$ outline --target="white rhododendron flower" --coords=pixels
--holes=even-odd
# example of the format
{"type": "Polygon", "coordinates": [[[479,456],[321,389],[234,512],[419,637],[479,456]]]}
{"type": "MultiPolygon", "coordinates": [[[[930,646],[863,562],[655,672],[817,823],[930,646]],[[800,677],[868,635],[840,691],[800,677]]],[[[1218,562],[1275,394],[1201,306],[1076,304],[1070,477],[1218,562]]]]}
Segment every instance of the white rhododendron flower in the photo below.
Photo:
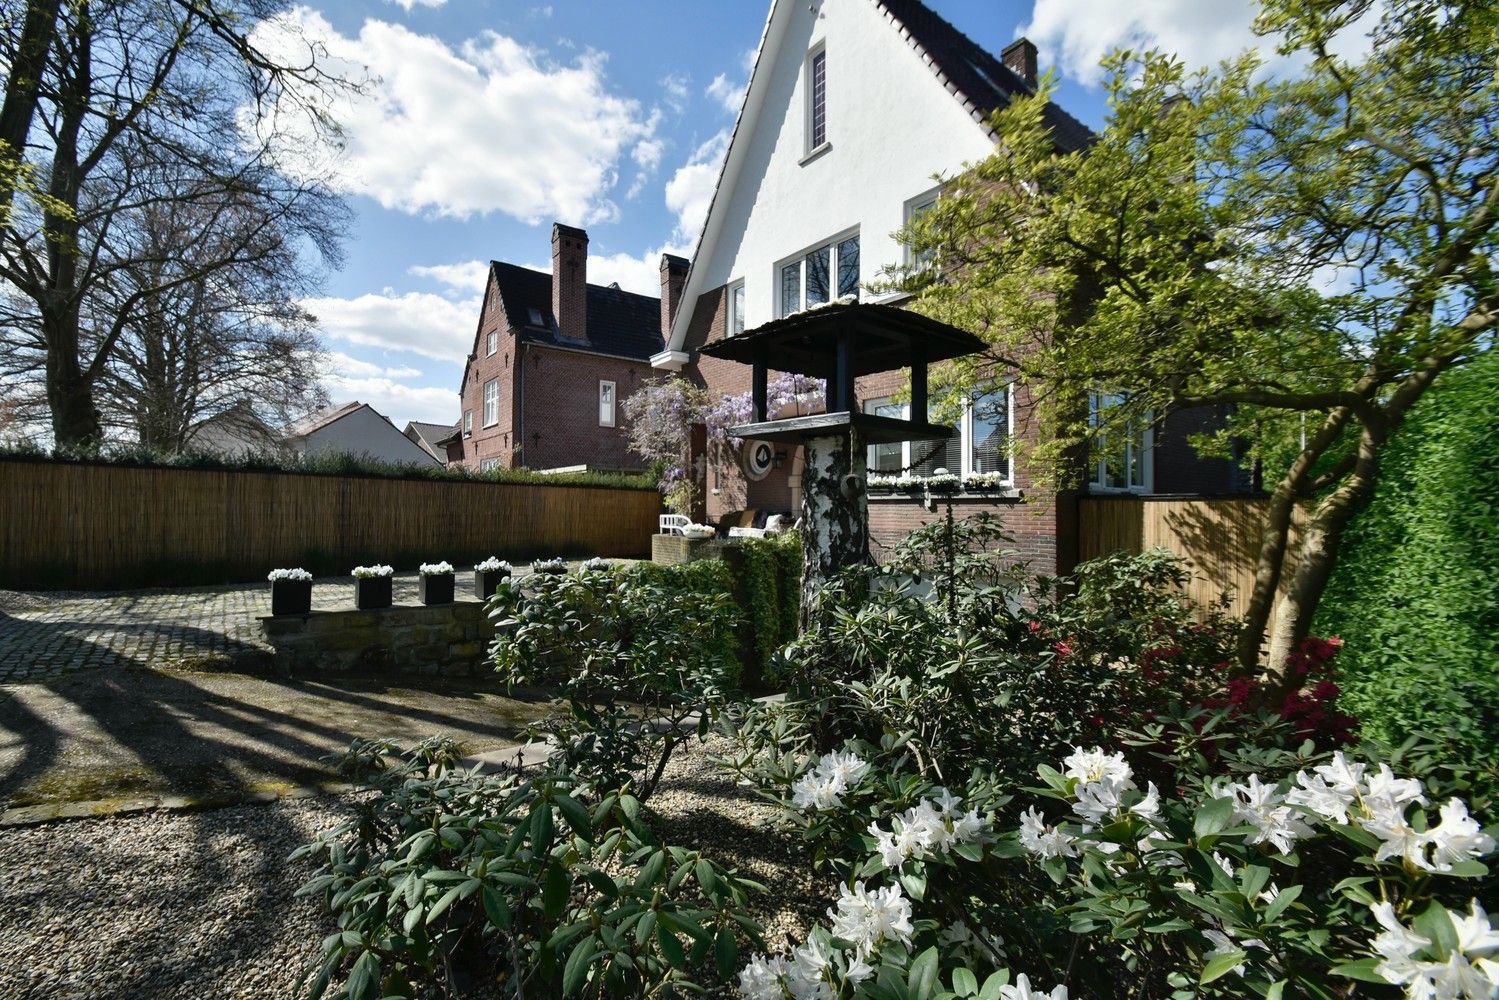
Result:
{"type": "Polygon", "coordinates": [[[1063,832],[1057,827],[1047,825],[1034,805],[1021,815],[1020,842],[1028,850],[1044,858],[1067,857],[1077,857],[1076,838],[1063,832]]]}
{"type": "Polygon", "coordinates": [[[1099,746],[1087,751],[1074,747],[1074,752],[1063,760],[1066,777],[1076,778],[1084,784],[1110,780],[1129,788],[1133,787],[1132,770],[1121,753],[1106,755],[1099,746]]]}
{"type": "Polygon", "coordinates": [[[1245,783],[1226,784],[1214,789],[1213,797],[1233,799],[1234,805],[1234,816],[1237,821],[1253,826],[1256,831],[1246,838],[1248,843],[1255,844],[1270,843],[1282,854],[1290,853],[1296,840],[1313,834],[1314,830],[1303,821],[1298,813],[1286,804],[1287,798],[1276,791],[1276,786],[1263,784],[1257,775],[1251,774],[1245,783]]]}
{"type": "Polygon", "coordinates": [[[1405,986],[1407,997],[1416,1000],[1431,998],[1465,998],[1469,1000],[1490,1000],[1499,990],[1499,964],[1493,957],[1499,950],[1499,933],[1491,927],[1487,914],[1477,900],[1473,900],[1466,915],[1449,910],[1444,911],[1455,932],[1456,944],[1450,951],[1435,951],[1432,940],[1402,925],[1388,902],[1377,903],[1370,909],[1383,930],[1370,944],[1382,960],[1374,970],[1390,984],[1405,986]]]}
{"type": "Polygon", "coordinates": [[[867,830],[877,841],[876,849],[887,867],[899,869],[906,860],[923,858],[932,853],[948,851],[953,844],[974,840],[983,832],[986,824],[974,809],[960,815],[961,800],[944,788],[939,788],[940,795],[935,799],[926,798],[891,821],[891,831],[883,830],[877,823],[871,823],[867,830]]]}
{"type": "Polygon", "coordinates": [[[780,956],[755,955],[741,972],[739,978],[739,988],[746,1000],[783,1000],[784,994],[782,983],[788,971],[786,960],[780,956]]]}
{"type": "Polygon", "coordinates": [[[833,934],[854,944],[861,957],[868,954],[883,942],[895,942],[910,946],[912,931],[910,902],[903,896],[899,885],[867,891],[863,882],[858,882],[852,891],[844,887],[836,906],[828,910],[833,934]]]}
{"type": "Polygon", "coordinates": [[[1340,750],[1335,753],[1331,763],[1312,768],[1314,774],[1310,775],[1303,771],[1296,775],[1296,782],[1300,787],[1290,790],[1285,797],[1288,803],[1304,806],[1313,812],[1331,821],[1343,824],[1349,823],[1349,811],[1362,793],[1362,777],[1366,767],[1361,764],[1349,764],[1340,750]]]}
{"type": "Polygon", "coordinates": [[[1068,1000],[1068,992],[1065,985],[1058,985],[1048,992],[1031,986],[1027,975],[1023,973],[1017,976],[1014,984],[1000,987],[1000,996],[1005,1000],[1068,1000]]]}
{"type": "Polygon", "coordinates": [[[792,802],[796,808],[803,811],[832,809],[842,805],[842,794],[859,781],[868,770],[868,764],[853,753],[843,753],[833,752],[822,757],[792,785],[792,802]]]}
{"type": "Polygon", "coordinates": [[[304,569],[298,568],[281,568],[272,570],[267,579],[272,582],[283,581],[308,582],[313,579],[312,574],[304,569]]]}
{"type": "Polygon", "coordinates": [[[1441,822],[1429,831],[1427,837],[1434,848],[1430,864],[1431,869],[1438,872],[1449,872],[1453,864],[1477,858],[1494,850],[1496,845],[1494,838],[1484,833],[1478,823],[1469,816],[1466,803],[1457,798],[1452,798],[1440,808],[1441,822]]]}

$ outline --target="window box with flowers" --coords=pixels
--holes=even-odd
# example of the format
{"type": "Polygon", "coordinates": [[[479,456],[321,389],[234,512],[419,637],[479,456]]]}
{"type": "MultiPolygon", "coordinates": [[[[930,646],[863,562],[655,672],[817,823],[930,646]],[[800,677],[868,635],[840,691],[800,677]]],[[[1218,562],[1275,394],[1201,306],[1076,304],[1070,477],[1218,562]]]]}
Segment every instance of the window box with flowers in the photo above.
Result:
{"type": "Polygon", "coordinates": [[[392,580],[393,568],[387,565],[356,566],[352,571],[355,582],[355,607],[362,610],[389,608],[392,603],[392,580]]]}
{"type": "Polygon", "coordinates": [[[455,578],[453,565],[445,561],[432,564],[422,564],[419,569],[420,577],[420,597],[422,604],[429,606],[451,604],[454,600],[454,590],[455,578]]]}
{"type": "Polygon", "coordinates": [[[274,569],[268,577],[272,587],[272,616],[308,614],[311,609],[312,576],[310,572],[299,568],[274,569]]]}
{"type": "Polygon", "coordinates": [[[500,583],[511,576],[513,571],[511,564],[495,557],[491,557],[474,566],[474,580],[475,594],[480,600],[487,601],[494,594],[500,583]]]}

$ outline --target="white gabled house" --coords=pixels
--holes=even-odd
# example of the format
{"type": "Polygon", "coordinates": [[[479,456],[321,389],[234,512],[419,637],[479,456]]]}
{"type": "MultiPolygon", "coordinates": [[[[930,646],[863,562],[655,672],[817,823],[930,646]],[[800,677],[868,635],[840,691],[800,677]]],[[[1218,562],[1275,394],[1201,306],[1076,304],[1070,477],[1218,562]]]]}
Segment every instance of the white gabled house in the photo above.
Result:
{"type": "MultiPolygon", "coordinates": [[[[909,251],[892,234],[937,197],[937,175],[950,177],[995,148],[989,117],[1017,96],[1035,92],[1036,48],[1021,38],[995,57],[917,0],[772,0],[751,78],[699,241],[686,275],[662,262],[663,350],[650,359],[659,372],[678,372],[723,396],[749,390],[749,368],[698,355],[702,345],[823,302],[851,295],[868,298],[867,285],[909,251]]],[[[870,473],[895,473],[929,455],[912,473],[929,474],[939,467],[998,485],[958,501],[967,509],[995,508],[1016,534],[1023,554],[1039,572],[1052,572],[1070,565],[1074,520],[1068,497],[1041,492],[1010,458],[1008,441],[1028,405],[1023,388],[1009,393],[1002,373],[996,373],[996,389],[969,406],[956,438],[937,450],[916,444],[872,447],[870,473]]],[[[703,464],[707,519],[716,520],[732,510],[795,511],[799,505],[799,450],[761,445],[732,456],[710,455],[703,464]]],[[[1232,492],[1239,478],[1229,464],[1198,462],[1182,440],[1170,446],[1145,438],[1125,444],[1126,462],[1100,462],[1095,489],[1232,492]]],[[[933,515],[904,492],[871,500],[871,536],[884,545],[933,515]]],[[[860,379],[859,397],[865,409],[895,414],[905,373],[860,379]]],[[[1046,111],[1055,141],[1064,149],[1082,148],[1090,137],[1086,127],[1053,104],[1046,111]]]]}

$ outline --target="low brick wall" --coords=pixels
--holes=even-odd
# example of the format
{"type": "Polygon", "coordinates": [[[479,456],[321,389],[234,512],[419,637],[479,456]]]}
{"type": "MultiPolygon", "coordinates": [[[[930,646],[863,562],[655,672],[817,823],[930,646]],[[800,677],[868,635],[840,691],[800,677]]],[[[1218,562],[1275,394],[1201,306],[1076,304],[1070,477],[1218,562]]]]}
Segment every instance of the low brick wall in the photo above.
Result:
{"type": "Polygon", "coordinates": [[[716,538],[698,539],[690,539],[680,535],[666,534],[654,534],[652,538],[652,562],[664,565],[680,565],[701,559],[722,558],[727,545],[723,541],[716,538]]]}
{"type": "Polygon", "coordinates": [[[275,668],[282,673],[358,672],[456,676],[481,674],[491,669],[485,657],[495,629],[485,614],[485,605],[476,601],[460,601],[445,606],[398,606],[376,610],[315,611],[305,615],[269,616],[259,618],[267,642],[273,647],[275,668]]]}

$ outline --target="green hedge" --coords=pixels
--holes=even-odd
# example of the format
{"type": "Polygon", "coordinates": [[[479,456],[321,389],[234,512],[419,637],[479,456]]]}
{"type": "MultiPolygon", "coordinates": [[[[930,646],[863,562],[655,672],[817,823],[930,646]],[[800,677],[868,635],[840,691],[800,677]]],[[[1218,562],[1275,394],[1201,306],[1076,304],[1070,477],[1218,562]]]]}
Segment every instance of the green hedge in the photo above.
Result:
{"type": "Polygon", "coordinates": [[[658,486],[653,476],[598,472],[544,474],[526,469],[498,469],[482,472],[418,463],[389,463],[361,456],[342,454],[322,454],[291,458],[279,453],[255,452],[235,457],[192,451],[176,453],[159,451],[138,446],[112,444],[94,448],[73,448],[49,450],[26,444],[0,444],[0,459],[67,464],[103,464],[142,468],[198,469],[214,471],[239,471],[412,480],[446,480],[595,487],[655,491],[658,486]]]}
{"type": "Polygon", "coordinates": [[[1476,762],[1499,767],[1499,407],[1499,352],[1489,351],[1465,368],[1446,373],[1393,436],[1381,460],[1381,481],[1372,504],[1348,529],[1336,569],[1315,622],[1319,634],[1341,636],[1347,643],[1338,661],[1345,678],[1344,704],[1362,721],[1366,734],[1398,742],[1415,733],[1432,733],[1455,743],[1454,749],[1476,762]]]}
{"type": "Polygon", "coordinates": [[[790,534],[763,539],[745,539],[726,550],[724,559],[704,559],[682,565],[669,566],[647,563],[640,564],[637,571],[662,585],[696,593],[728,593],[742,612],[736,634],[724,636],[722,654],[737,665],[737,678],[744,687],[756,691],[764,688],[768,679],[766,668],[775,653],[798,634],[801,557],[798,536],[790,534]]]}

